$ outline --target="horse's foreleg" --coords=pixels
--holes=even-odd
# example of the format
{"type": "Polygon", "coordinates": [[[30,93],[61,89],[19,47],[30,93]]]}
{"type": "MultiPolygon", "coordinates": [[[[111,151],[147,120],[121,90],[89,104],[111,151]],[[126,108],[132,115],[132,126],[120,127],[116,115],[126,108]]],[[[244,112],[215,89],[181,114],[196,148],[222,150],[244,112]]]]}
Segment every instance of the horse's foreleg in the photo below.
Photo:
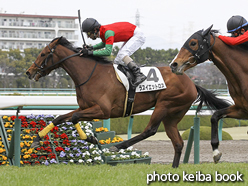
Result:
{"type": "Polygon", "coordinates": [[[222,118],[231,118],[242,119],[247,118],[247,113],[242,111],[242,110],[234,105],[233,106],[223,109],[217,111],[212,115],[211,120],[211,144],[213,152],[213,159],[215,163],[218,163],[220,159],[222,154],[218,149],[219,144],[218,131],[218,121],[222,118]]]}
{"type": "Polygon", "coordinates": [[[66,121],[70,120],[72,116],[75,112],[77,112],[81,110],[80,108],[77,109],[67,114],[62,115],[56,118],[48,125],[41,131],[39,132],[37,136],[34,140],[31,146],[31,148],[35,148],[35,147],[39,146],[40,142],[42,139],[42,137],[46,136],[48,132],[49,132],[57,125],[66,121]]]}

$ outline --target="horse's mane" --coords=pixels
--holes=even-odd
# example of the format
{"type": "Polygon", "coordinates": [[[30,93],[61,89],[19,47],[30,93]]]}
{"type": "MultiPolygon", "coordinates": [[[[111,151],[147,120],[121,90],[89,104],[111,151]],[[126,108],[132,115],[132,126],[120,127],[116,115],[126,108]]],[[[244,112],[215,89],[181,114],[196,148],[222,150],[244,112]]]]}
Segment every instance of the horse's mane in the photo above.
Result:
{"type": "MultiPolygon", "coordinates": [[[[82,51],[82,47],[76,47],[71,43],[64,37],[58,37],[54,39],[53,38],[52,42],[58,39],[59,39],[58,45],[59,44],[69,49],[70,50],[71,50],[76,53],[80,52],[81,49],[82,51]]],[[[114,62],[108,60],[106,57],[100,56],[87,56],[87,58],[91,58],[99,62],[107,64],[112,63],[114,62]]]]}

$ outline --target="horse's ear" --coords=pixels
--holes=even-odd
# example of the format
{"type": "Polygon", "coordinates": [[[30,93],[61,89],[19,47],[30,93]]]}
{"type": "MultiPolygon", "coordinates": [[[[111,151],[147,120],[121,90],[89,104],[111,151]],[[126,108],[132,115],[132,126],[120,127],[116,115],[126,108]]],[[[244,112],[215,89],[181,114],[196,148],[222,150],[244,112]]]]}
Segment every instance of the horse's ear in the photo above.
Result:
{"type": "Polygon", "coordinates": [[[63,37],[62,35],[58,40],[57,42],[58,44],[63,37]]]}
{"type": "Polygon", "coordinates": [[[212,28],[213,27],[213,23],[211,26],[202,32],[203,37],[204,36],[208,34],[212,28]]]}

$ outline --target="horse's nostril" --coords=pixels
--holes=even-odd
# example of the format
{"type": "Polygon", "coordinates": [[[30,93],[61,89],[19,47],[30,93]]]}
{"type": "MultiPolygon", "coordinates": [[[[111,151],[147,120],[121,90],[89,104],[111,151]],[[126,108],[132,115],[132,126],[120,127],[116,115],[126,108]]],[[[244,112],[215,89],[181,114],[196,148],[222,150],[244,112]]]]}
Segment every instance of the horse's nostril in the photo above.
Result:
{"type": "Polygon", "coordinates": [[[176,66],[177,68],[178,64],[179,63],[175,62],[170,65],[175,68],[176,66]]]}

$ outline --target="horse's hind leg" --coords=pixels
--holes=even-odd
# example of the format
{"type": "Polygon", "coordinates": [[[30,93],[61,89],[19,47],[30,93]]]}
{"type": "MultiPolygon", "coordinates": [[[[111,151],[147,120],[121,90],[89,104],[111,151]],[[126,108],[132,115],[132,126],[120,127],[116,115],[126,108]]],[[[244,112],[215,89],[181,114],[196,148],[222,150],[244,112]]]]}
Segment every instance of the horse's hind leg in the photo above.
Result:
{"type": "Polygon", "coordinates": [[[155,107],[154,111],[147,126],[144,131],[140,134],[130,139],[119,144],[115,146],[110,147],[110,150],[113,151],[117,151],[120,149],[125,149],[132,145],[141,141],[155,134],[156,134],[158,128],[166,112],[166,109],[163,108],[159,109],[159,107],[155,107]]]}
{"type": "Polygon", "coordinates": [[[179,165],[181,155],[183,147],[184,144],[180,134],[178,130],[177,125],[181,119],[177,119],[170,117],[171,118],[167,118],[163,119],[163,121],[164,127],[168,137],[171,139],[175,152],[175,153],[172,166],[173,168],[177,168],[179,165]]]}

